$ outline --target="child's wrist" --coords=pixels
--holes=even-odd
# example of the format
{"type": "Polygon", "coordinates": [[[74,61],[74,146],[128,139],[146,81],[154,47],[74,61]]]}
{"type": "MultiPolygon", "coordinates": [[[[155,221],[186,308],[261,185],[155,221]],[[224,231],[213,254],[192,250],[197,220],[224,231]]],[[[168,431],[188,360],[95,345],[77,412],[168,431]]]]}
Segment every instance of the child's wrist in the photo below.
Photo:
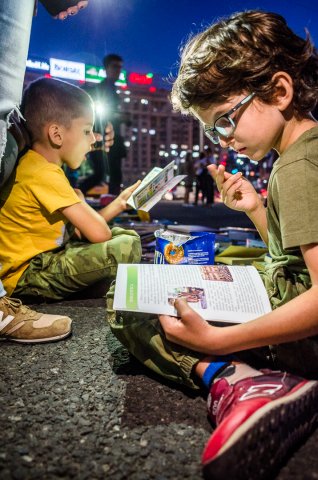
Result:
{"type": "Polygon", "coordinates": [[[261,200],[259,200],[256,205],[252,208],[245,212],[249,217],[255,217],[256,214],[257,216],[259,212],[264,209],[264,205],[261,200]]]}
{"type": "Polygon", "coordinates": [[[118,209],[120,213],[126,209],[126,201],[121,198],[120,199],[120,194],[113,202],[114,205],[116,209],[118,209]]]}

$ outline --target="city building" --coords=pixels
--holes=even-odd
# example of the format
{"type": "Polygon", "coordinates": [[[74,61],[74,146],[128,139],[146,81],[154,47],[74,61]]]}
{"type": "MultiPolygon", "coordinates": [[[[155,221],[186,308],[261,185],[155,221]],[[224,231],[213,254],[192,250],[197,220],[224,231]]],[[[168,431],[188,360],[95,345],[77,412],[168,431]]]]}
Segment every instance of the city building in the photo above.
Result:
{"type": "MultiPolygon", "coordinates": [[[[255,162],[250,162],[247,158],[214,145],[204,136],[202,128],[199,123],[190,116],[185,116],[173,111],[169,98],[170,90],[169,82],[164,80],[158,75],[150,73],[127,72],[123,70],[117,84],[117,92],[121,99],[122,122],[121,129],[127,151],[127,155],[122,164],[124,182],[126,186],[143,177],[154,167],[163,167],[175,159],[177,167],[188,151],[192,152],[194,161],[198,158],[201,151],[210,146],[216,163],[223,163],[230,172],[240,171],[253,182],[266,189],[268,177],[272,167],[273,157],[269,157],[262,165],[255,162]]],[[[53,58],[48,59],[34,58],[28,58],[26,69],[25,84],[41,76],[60,78],[81,86],[92,85],[101,81],[107,76],[103,67],[53,58]]]]}
{"type": "Polygon", "coordinates": [[[130,83],[126,89],[117,89],[121,99],[121,109],[128,119],[128,123],[122,125],[122,132],[127,150],[127,156],[123,164],[123,172],[125,180],[130,183],[144,175],[155,166],[162,167],[174,159],[178,163],[188,150],[194,150],[194,154],[198,156],[200,135],[198,122],[189,117],[184,116],[172,111],[168,89],[158,88],[154,85],[149,86],[130,83]]]}
{"type": "MultiPolygon", "coordinates": [[[[201,148],[203,147],[199,124],[191,118],[172,111],[169,99],[169,83],[165,84],[159,75],[149,73],[145,74],[123,71],[118,83],[118,88],[117,92],[121,99],[121,109],[125,120],[122,125],[122,132],[127,150],[127,156],[123,163],[123,176],[126,186],[144,175],[155,166],[161,167],[173,160],[179,161],[185,154],[187,150],[194,150],[194,157],[199,155],[201,136],[201,148]]],[[[44,59],[30,58],[27,62],[25,84],[43,75],[63,79],[79,85],[92,84],[102,81],[106,74],[103,68],[76,62],[71,62],[60,59],[44,59]]]]}

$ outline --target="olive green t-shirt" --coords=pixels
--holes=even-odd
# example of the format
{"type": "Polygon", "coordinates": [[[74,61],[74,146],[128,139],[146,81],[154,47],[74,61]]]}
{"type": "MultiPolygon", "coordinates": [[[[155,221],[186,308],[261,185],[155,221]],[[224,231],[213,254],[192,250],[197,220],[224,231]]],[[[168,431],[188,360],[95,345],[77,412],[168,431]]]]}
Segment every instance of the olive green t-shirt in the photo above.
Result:
{"type": "Polygon", "coordinates": [[[302,134],[297,141],[288,148],[275,163],[269,180],[267,212],[269,243],[269,251],[272,261],[266,267],[264,280],[274,307],[291,299],[310,287],[310,278],[299,246],[311,243],[318,243],[318,126],[302,134]]]}

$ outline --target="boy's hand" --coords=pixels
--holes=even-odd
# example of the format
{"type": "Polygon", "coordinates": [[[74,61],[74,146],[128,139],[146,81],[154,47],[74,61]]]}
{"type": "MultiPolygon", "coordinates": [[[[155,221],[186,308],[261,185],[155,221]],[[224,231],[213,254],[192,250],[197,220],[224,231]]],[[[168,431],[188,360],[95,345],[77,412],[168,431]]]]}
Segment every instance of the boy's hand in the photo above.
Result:
{"type": "Polygon", "coordinates": [[[127,188],[122,192],[108,205],[99,211],[99,214],[108,222],[128,208],[127,201],[130,196],[140,184],[142,182],[139,180],[134,184],[127,188]]]}
{"type": "Polygon", "coordinates": [[[213,164],[207,167],[209,172],[213,178],[221,195],[222,201],[231,209],[244,212],[249,213],[257,209],[260,205],[261,201],[256,191],[250,182],[243,177],[241,171],[235,174],[231,174],[225,171],[224,165],[217,166],[213,164]]]}
{"type": "Polygon", "coordinates": [[[106,152],[109,152],[110,147],[114,144],[114,132],[113,125],[109,122],[108,122],[105,128],[104,141],[104,148],[106,152]]]}
{"type": "Polygon", "coordinates": [[[139,180],[131,186],[122,191],[120,194],[114,201],[120,204],[121,211],[123,211],[130,207],[126,203],[129,198],[133,192],[137,189],[141,182],[141,180],[139,180]]]}
{"type": "MultiPolygon", "coordinates": [[[[98,147],[98,149],[103,148],[107,154],[108,151],[109,153],[110,148],[114,143],[114,130],[112,125],[109,121],[106,126],[104,131],[104,135],[98,132],[94,132],[94,133],[96,144],[99,143],[103,146],[102,147],[98,147]]],[[[92,150],[96,149],[97,147],[95,148],[93,145],[92,150]]]]}
{"type": "Polygon", "coordinates": [[[210,354],[212,349],[209,339],[214,330],[218,330],[217,328],[210,325],[196,312],[189,306],[186,300],[182,298],[175,299],[175,306],[179,318],[167,315],[160,315],[159,320],[164,331],[167,339],[173,342],[198,352],[210,354]]]}

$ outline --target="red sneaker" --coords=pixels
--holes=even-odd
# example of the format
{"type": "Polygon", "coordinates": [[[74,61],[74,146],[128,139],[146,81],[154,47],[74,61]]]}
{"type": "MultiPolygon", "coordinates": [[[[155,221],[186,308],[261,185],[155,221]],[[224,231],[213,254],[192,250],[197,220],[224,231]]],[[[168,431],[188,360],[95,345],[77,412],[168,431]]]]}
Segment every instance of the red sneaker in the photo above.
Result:
{"type": "Polygon", "coordinates": [[[222,479],[227,478],[232,480],[241,479],[258,480],[267,478],[277,470],[286,456],[305,438],[311,433],[317,424],[317,418],[318,382],[305,380],[286,373],[278,372],[271,372],[260,376],[244,379],[231,386],[225,378],[214,383],[211,388],[208,399],[208,413],[217,426],[206,445],[202,457],[204,479],[222,479]]]}

